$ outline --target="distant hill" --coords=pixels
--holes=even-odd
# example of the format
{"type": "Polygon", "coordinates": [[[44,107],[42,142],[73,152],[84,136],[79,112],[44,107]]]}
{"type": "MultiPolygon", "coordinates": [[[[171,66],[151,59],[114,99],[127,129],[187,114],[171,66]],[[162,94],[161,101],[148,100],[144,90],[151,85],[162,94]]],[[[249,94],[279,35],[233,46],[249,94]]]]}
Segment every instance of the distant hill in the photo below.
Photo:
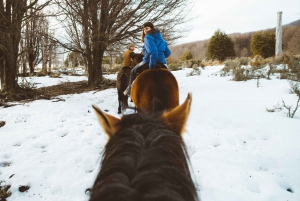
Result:
{"type": "Polygon", "coordinates": [[[282,26],[289,26],[300,25],[300,19],[295,21],[294,21],[288,24],[282,26]]]}
{"type": "MultiPolygon", "coordinates": [[[[288,52],[294,54],[300,54],[300,19],[299,19],[283,26],[283,37],[282,35],[283,43],[283,51],[288,52]]],[[[173,59],[179,59],[184,52],[189,51],[192,53],[194,59],[204,59],[205,57],[206,49],[210,40],[208,39],[202,40],[171,46],[170,47],[172,52],[171,57],[173,59]]],[[[251,56],[250,45],[252,39],[252,35],[256,33],[257,31],[242,33],[234,33],[226,34],[231,37],[235,45],[236,56],[239,57],[243,56],[246,57],[251,56]]],[[[276,27],[272,28],[266,29],[262,31],[274,32],[275,34],[276,27]]]]}

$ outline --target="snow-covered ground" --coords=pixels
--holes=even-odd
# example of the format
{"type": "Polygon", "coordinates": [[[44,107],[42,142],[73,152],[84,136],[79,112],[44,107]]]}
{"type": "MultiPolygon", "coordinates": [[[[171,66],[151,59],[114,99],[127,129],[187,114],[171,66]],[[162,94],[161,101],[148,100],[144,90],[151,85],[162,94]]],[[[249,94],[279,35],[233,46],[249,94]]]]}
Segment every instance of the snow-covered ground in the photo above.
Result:
{"type": "MultiPolygon", "coordinates": [[[[197,186],[202,201],[300,201],[300,114],[298,110],[294,118],[286,117],[285,111],[270,113],[265,108],[271,108],[283,99],[287,105],[296,105],[297,95],[289,93],[289,83],[285,80],[274,79],[269,80],[261,79],[257,88],[257,81],[238,82],[230,81],[230,77],[219,77],[218,72],[223,66],[205,67],[200,76],[186,76],[192,69],[185,69],[173,72],[178,81],[180,89],[180,104],[184,101],[188,92],[192,93],[193,99],[191,112],[188,122],[184,139],[187,145],[197,186]]],[[[91,187],[98,172],[102,149],[105,145],[107,138],[97,121],[91,105],[95,104],[112,115],[117,116],[117,90],[113,88],[102,91],[60,96],[65,101],[55,102],[47,100],[39,100],[7,108],[0,108],[0,121],[6,121],[6,125],[0,129],[0,181],[4,181],[10,185],[12,194],[7,201],[31,201],[50,200],[65,201],[70,200],[77,201],[88,200],[89,196],[84,192],[87,188],[91,187]],[[29,191],[21,193],[17,190],[22,185],[30,186],[29,191]]],[[[64,81],[75,81],[86,80],[85,76],[77,77],[64,76],[63,78],[32,78],[38,87],[52,85],[64,81]]],[[[108,78],[116,78],[115,74],[108,78]]]]}
{"type": "MultiPolygon", "coordinates": [[[[60,84],[66,82],[77,82],[87,80],[87,76],[70,76],[62,74],[61,74],[59,78],[52,78],[48,76],[38,77],[33,77],[19,78],[18,82],[19,84],[23,83],[27,83],[27,82],[34,86],[38,88],[51,86],[60,84]]],[[[116,79],[117,74],[112,74],[108,75],[104,75],[105,78],[110,79],[116,79]]]]}

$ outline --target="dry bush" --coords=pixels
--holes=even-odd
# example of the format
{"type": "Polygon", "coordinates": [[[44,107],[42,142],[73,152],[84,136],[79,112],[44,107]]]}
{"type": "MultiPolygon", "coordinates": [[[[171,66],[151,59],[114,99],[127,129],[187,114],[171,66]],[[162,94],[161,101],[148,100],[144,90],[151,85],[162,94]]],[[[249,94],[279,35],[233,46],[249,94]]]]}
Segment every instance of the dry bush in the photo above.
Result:
{"type": "Polygon", "coordinates": [[[212,66],[222,65],[224,63],[220,61],[215,59],[216,60],[213,60],[212,64],[214,65],[212,66]]]}
{"type": "Polygon", "coordinates": [[[173,57],[169,57],[166,59],[167,63],[168,64],[177,63],[178,61],[179,60],[173,57]]]}
{"type": "Polygon", "coordinates": [[[250,61],[250,65],[254,71],[255,70],[260,69],[266,66],[267,61],[262,57],[258,55],[254,56],[254,58],[250,61]]]}
{"type": "Polygon", "coordinates": [[[102,66],[102,70],[104,74],[113,74],[121,70],[123,66],[121,65],[123,64],[112,64],[114,65],[107,64],[103,64],[102,66]]]}
{"type": "Polygon", "coordinates": [[[49,72],[49,77],[54,78],[60,78],[60,74],[61,76],[60,72],[51,72],[50,74],[49,72]]]}
{"type": "Polygon", "coordinates": [[[225,61],[224,62],[224,67],[221,71],[220,75],[223,76],[228,76],[232,73],[233,69],[235,69],[239,67],[240,67],[240,62],[237,60],[233,60],[229,59],[225,61]]]}
{"type": "Polygon", "coordinates": [[[47,76],[47,74],[45,74],[41,71],[39,72],[38,73],[37,71],[36,76],[39,77],[47,76]]]}
{"type": "Polygon", "coordinates": [[[248,59],[244,57],[245,58],[237,58],[234,60],[229,59],[224,62],[224,68],[221,70],[220,75],[221,76],[231,76],[233,77],[232,80],[237,81],[245,81],[251,79],[253,79],[255,76],[256,74],[256,77],[261,77],[260,73],[257,72],[255,73],[252,68],[246,65],[242,65],[241,63],[245,64],[246,62],[247,64],[248,59]]]}
{"type": "Polygon", "coordinates": [[[280,73],[280,79],[289,79],[295,81],[300,81],[300,57],[296,55],[292,55],[287,53],[285,53],[279,56],[274,59],[273,64],[276,65],[280,66],[282,67],[275,70],[277,71],[275,72],[280,73]]]}
{"type": "Polygon", "coordinates": [[[250,60],[248,57],[242,57],[238,58],[238,60],[241,66],[242,65],[248,65],[250,60]]]}
{"type": "Polygon", "coordinates": [[[217,60],[207,60],[205,59],[201,61],[201,65],[204,66],[211,66],[222,65],[223,63],[221,61],[217,60]]]}
{"type": "Polygon", "coordinates": [[[197,76],[201,75],[201,71],[198,66],[197,64],[194,64],[192,68],[194,69],[189,73],[188,72],[187,77],[192,76],[198,75],[197,76]]]}
{"type": "Polygon", "coordinates": [[[33,83],[29,81],[24,77],[21,77],[21,83],[19,83],[19,86],[24,89],[36,89],[37,88],[35,83],[33,83]]]}
{"type": "Polygon", "coordinates": [[[252,73],[251,69],[248,68],[248,69],[241,66],[238,67],[232,70],[233,78],[234,81],[245,81],[251,79],[255,78],[254,77],[252,73]]]}
{"type": "Polygon", "coordinates": [[[0,181],[0,200],[2,201],[6,201],[6,197],[7,199],[11,194],[11,192],[9,190],[11,186],[10,185],[6,185],[4,181],[0,181]]]}
{"type": "Polygon", "coordinates": [[[296,106],[295,107],[284,104],[286,103],[282,100],[282,105],[283,103],[282,107],[283,107],[287,110],[286,115],[287,113],[287,117],[292,118],[293,118],[297,110],[300,106],[299,104],[300,100],[300,83],[298,82],[294,82],[292,81],[288,84],[290,84],[290,93],[292,94],[296,94],[298,98],[296,104],[296,106]]]}
{"type": "Polygon", "coordinates": [[[168,67],[170,71],[175,71],[183,69],[182,68],[182,64],[179,62],[175,63],[168,64],[168,67]]]}
{"type": "Polygon", "coordinates": [[[287,112],[284,113],[290,118],[293,118],[297,110],[300,106],[299,104],[300,100],[300,86],[299,82],[290,82],[290,93],[295,94],[296,94],[298,98],[296,104],[296,106],[294,107],[290,105],[287,105],[283,99],[282,101],[282,105],[279,104],[279,103],[271,108],[267,108],[265,109],[269,112],[276,112],[280,111],[284,108],[285,108],[287,112]]]}
{"type": "Polygon", "coordinates": [[[205,64],[202,60],[199,65],[202,69],[203,68],[205,67],[205,64]]]}
{"type": "Polygon", "coordinates": [[[282,110],[282,106],[278,103],[278,104],[274,106],[271,108],[266,108],[267,112],[272,112],[270,113],[277,112],[278,112],[282,110]]]}

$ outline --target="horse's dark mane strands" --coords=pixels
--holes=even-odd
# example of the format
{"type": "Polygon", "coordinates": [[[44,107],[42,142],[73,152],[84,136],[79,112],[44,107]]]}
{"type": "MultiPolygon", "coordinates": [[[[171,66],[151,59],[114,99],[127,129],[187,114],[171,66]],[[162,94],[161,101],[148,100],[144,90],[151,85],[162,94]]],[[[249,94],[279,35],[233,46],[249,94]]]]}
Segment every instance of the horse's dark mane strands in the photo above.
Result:
{"type": "Polygon", "coordinates": [[[140,113],[123,116],[119,124],[120,129],[109,140],[105,148],[102,161],[102,166],[91,192],[91,196],[90,201],[186,201],[194,201],[198,200],[197,193],[189,171],[188,165],[189,161],[186,152],[186,148],[180,133],[172,132],[166,125],[160,121],[160,115],[151,116],[142,112],[138,112],[140,113]]]}

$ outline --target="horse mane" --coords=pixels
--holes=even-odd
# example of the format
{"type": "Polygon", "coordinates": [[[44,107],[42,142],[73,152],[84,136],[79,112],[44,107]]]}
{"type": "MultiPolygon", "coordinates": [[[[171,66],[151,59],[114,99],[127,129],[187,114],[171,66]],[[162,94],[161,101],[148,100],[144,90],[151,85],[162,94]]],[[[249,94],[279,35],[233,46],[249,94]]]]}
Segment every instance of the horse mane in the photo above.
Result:
{"type": "Polygon", "coordinates": [[[168,98],[167,93],[168,95],[168,89],[164,86],[154,86],[152,89],[153,98],[152,103],[152,111],[150,112],[154,113],[159,111],[163,111],[167,109],[169,109],[168,106],[168,98]]]}
{"type": "Polygon", "coordinates": [[[198,200],[197,193],[189,171],[189,160],[184,142],[180,134],[172,131],[163,123],[159,121],[159,116],[155,115],[151,116],[143,112],[138,112],[140,113],[123,116],[119,126],[120,128],[110,139],[106,145],[103,156],[101,170],[97,177],[92,191],[90,200],[93,201],[99,200],[104,201],[194,201],[198,200]]]}

